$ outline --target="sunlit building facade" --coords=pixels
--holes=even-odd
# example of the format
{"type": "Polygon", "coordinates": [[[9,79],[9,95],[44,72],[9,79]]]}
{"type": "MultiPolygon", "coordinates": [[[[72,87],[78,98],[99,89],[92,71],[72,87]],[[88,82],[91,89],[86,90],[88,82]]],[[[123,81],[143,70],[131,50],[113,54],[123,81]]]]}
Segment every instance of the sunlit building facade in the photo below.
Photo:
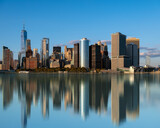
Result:
{"type": "Polygon", "coordinates": [[[81,69],[82,67],[87,68],[89,68],[89,40],[86,38],[84,38],[80,40],[80,65],[81,69]]]}
{"type": "Polygon", "coordinates": [[[44,38],[42,39],[41,50],[41,59],[42,67],[49,67],[49,38],[44,38]]]}

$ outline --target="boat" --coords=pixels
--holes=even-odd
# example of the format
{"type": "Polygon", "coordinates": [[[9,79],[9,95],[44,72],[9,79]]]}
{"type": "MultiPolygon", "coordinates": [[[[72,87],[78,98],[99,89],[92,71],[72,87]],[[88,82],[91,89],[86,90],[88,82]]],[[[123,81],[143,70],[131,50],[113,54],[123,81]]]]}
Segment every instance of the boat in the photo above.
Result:
{"type": "Polygon", "coordinates": [[[20,71],[17,73],[24,74],[28,74],[30,72],[28,71],[20,71]]]}

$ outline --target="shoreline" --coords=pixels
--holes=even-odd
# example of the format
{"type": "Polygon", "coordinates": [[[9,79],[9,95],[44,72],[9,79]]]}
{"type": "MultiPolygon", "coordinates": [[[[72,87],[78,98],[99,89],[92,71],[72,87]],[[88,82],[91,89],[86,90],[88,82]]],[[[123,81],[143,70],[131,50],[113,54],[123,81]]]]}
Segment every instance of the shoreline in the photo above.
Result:
{"type": "Polygon", "coordinates": [[[125,75],[130,74],[128,75],[133,74],[160,74],[160,71],[152,72],[138,72],[132,73],[128,72],[128,73],[117,71],[110,71],[106,70],[104,71],[105,70],[98,72],[92,72],[94,71],[90,72],[71,72],[65,71],[51,72],[41,72],[29,71],[26,73],[21,73],[14,71],[0,71],[0,74],[13,74],[11,73],[16,74],[127,74],[125,75]]]}

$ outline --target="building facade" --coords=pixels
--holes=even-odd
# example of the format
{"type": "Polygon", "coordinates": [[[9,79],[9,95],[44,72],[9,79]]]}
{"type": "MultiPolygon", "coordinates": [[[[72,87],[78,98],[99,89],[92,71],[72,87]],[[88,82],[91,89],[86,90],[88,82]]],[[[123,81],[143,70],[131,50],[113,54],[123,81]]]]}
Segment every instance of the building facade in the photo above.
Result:
{"type": "Polygon", "coordinates": [[[87,68],[89,68],[89,40],[86,38],[84,38],[80,40],[80,65],[81,69],[82,67],[87,68]]]}
{"type": "Polygon", "coordinates": [[[26,50],[30,47],[31,49],[31,41],[32,40],[28,39],[26,41],[26,50]]]}
{"type": "Polygon", "coordinates": [[[100,48],[102,48],[98,45],[97,44],[89,46],[89,67],[92,69],[101,69],[101,55],[100,48]]]}
{"type": "Polygon", "coordinates": [[[33,57],[37,57],[36,56],[38,52],[38,49],[36,48],[34,48],[33,51],[33,57]]]}
{"type": "Polygon", "coordinates": [[[61,47],[59,46],[54,46],[53,49],[53,53],[61,53],[61,47]]]}
{"type": "Polygon", "coordinates": [[[74,67],[77,68],[79,67],[79,43],[75,43],[77,44],[74,44],[74,67]]]}
{"type": "Polygon", "coordinates": [[[67,48],[67,46],[64,46],[64,55],[65,59],[71,61],[73,57],[73,54],[74,48],[67,48]]]}
{"type": "Polygon", "coordinates": [[[8,47],[3,46],[3,54],[2,58],[3,56],[2,61],[2,69],[4,70],[8,70],[13,69],[13,52],[9,50],[11,49],[8,49],[8,47]]]}
{"type": "Polygon", "coordinates": [[[30,69],[36,69],[37,67],[37,58],[35,57],[28,57],[30,58],[26,58],[26,63],[25,67],[27,70],[30,69]]]}
{"type": "Polygon", "coordinates": [[[139,65],[139,61],[138,52],[138,48],[136,44],[133,44],[131,43],[127,45],[127,50],[126,48],[127,56],[130,57],[131,62],[131,66],[138,67],[139,65]]]}
{"type": "Polygon", "coordinates": [[[41,59],[42,67],[49,67],[49,38],[44,38],[42,39],[41,50],[41,59]]]}
{"type": "Polygon", "coordinates": [[[23,25],[23,30],[21,32],[21,51],[19,53],[19,66],[22,67],[23,66],[23,62],[22,60],[25,56],[26,58],[26,52],[27,48],[26,45],[27,35],[27,31],[26,31],[24,26],[23,25]]]}
{"type": "Polygon", "coordinates": [[[112,48],[111,57],[112,55],[111,64],[111,68],[112,70],[116,70],[120,68],[130,67],[128,66],[132,65],[130,63],[130,59],[127,55],[126,57],[126,35],[124,35],[118,32],[119,33],[116,33],[112,34],[112,38],[111,43],[112,41],[112,46],[111,50],[112,48]]]}
{"type": "Polygon", "coordinates": [[[127,39],[126,40],[126,45],[130,44],[134,44],[137,45],[138,49],[138,54],[137,52],[138,56],[138,67],[140,62],[139,63],[140,56],[139,58],[140,51],[139,47],[140,49],[140,39],[136,38],[129,38],[127,39]]]}

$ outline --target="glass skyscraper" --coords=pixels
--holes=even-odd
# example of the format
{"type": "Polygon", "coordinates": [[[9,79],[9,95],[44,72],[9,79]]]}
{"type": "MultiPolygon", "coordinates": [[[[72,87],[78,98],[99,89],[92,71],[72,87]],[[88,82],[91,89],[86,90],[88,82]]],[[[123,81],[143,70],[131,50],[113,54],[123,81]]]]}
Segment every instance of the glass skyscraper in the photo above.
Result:
{"type": "Polygon", "coordinates": [[[27,31],[26,31],[24,26],[23,25],[23,30],[21,32],[21,51],[26,51],[27,50],[26,45],[27,35],[27,31]]]}
{"type": "Polygon", "coordinates": [[[89,40],[86,38],[84,38],[80,40],[80,67],[90,68],[89,67],[89,40]]]}
{"type": "Polygon", "coordinates": [[[24,66],[22,64],[22,62],[23,57],[27,56],[26,55],[26,49],[27,51],[26,45],[27,35],[27,31],[26,31],[24,26],[23,25],[23,30],[21,32],[21,50],[19,54],[20,61],[19,59],[20,67],[24,66]]]}

